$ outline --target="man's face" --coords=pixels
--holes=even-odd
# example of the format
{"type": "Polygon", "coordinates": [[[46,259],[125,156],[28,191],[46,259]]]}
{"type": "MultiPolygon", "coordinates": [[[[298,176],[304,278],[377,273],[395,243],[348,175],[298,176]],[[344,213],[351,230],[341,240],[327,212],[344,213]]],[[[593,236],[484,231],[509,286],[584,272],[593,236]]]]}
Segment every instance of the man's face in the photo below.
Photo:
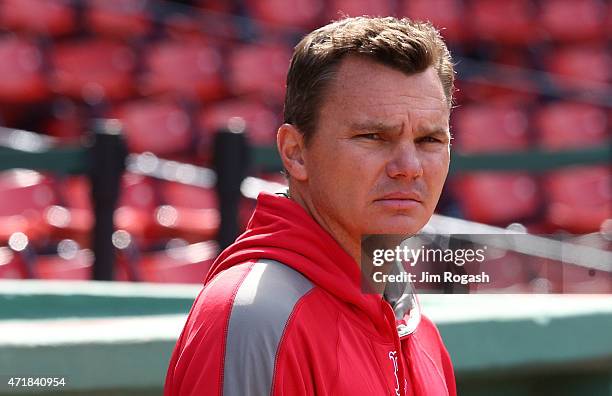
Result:
{"type": "Polygon", "coordinates": [[[335,80],[330,83],[320,109],[317,129],[304,152],[304,164],[307,174],[305,189],[320,219],[333,234],[340,232],[355,240],[366,234],[415,234],[429,221],[439,199],[448,170],[450,156],[449,109],[440,80],[432,67],[422,73],[408,76],[396,70],[372,61],[356,57],[348,57],[342,61],[335,80]]]}

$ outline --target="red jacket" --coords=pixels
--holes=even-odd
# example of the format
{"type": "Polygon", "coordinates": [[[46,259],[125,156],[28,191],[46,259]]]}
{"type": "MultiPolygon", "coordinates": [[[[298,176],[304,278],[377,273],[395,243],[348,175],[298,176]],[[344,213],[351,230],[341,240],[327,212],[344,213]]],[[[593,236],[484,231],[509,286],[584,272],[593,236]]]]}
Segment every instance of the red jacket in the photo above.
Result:
{"type": "Polygon", "coordinates": [[[285,197],[262,194],[246,231],[217,258],[205,281],[205,286],[195,301],[171,359],[165,385],[165,396],[210,395],[240,396],[255,395],[400,395],[456,396],[454,375],[450,359],[434,324],[423,315],[412,334],[403,335],[407,319],[418,320],[418,306],[407,309],[404,299],[393,306],[378,295],[362,293],[360,289],[360,271],[354,260],[295,202],[285,197]]]}

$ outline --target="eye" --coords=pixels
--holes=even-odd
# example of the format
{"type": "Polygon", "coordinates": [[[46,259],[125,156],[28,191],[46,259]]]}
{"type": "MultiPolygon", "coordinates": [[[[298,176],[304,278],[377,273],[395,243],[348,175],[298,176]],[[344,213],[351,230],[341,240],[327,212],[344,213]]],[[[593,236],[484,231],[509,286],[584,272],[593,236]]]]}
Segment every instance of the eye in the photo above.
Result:
{"type": "Polygon", "coordinates": [[[366,133],[368,134],[363,134],[356,136],[359,138],[361,138],[369,140],[382,140],[382,138],[380,134],[376,133],[366,133]]]}
{"type": "Polygon", "coordinates": [[[439,139],[432,136],[426,136],[419,139],[418,140],[419,143],[442,143],[442,140],[439,139]]]}

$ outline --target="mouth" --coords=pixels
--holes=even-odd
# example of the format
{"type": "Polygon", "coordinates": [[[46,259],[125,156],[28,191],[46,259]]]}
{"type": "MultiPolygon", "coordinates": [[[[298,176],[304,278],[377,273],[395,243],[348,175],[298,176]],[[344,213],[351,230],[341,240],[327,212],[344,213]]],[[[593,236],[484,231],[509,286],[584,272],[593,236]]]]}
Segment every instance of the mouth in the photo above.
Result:
{"type": "Polygon", "coordinates": [[[422,204],[422,199],[418,194],[410,193],[391,193],[393,194],[388,194],[374,201],[380,204],[387,208],[400,210],[405,209],[412,209],[422,204]]]}

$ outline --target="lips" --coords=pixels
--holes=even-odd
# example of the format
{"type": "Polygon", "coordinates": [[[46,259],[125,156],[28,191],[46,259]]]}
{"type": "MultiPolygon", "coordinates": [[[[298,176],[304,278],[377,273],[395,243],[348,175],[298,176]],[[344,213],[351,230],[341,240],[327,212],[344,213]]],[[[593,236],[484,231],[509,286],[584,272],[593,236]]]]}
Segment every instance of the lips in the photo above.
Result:
{"type": "Polygon", "coordinates": [[[389,200],[394,201],[404,201],[402,200],[411,201],[422,202],[422,199],[419,193],[413,192],[396,192],[385,195],[376,201],[385,201],[389,200]]]}
{"type": "Polygon", "coordinates": [[[375,202],[379,204],[388,209],[395,210],[410,210],[415,208],[422,204],[422,199],[420,195],[414,192],[395,192],[383,196],[382,198],[376,200],[375,202]]]}

